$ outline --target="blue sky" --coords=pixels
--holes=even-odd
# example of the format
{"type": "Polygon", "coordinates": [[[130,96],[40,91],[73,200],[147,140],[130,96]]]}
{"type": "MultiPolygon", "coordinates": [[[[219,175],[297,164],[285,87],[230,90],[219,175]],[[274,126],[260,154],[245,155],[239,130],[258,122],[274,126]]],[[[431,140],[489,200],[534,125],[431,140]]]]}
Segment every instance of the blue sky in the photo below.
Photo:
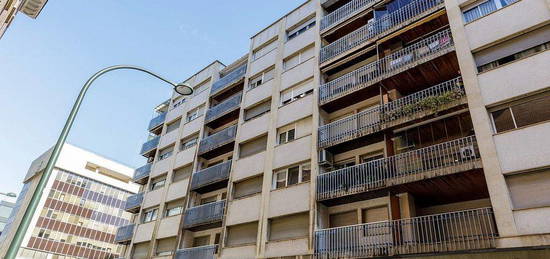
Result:
{"type": "MultiPolygon", "coordinates": [[[[22,180],[32,160],[54,144],[80,87],[91,74],[104,67],[116,64],[133,64],[148,68],[174,81],[184,80],[201,68],[217,59],[227,65],[248,52],[250,37],[302,3],[305,0],[285,0],[181,1],[100,0],[90,1],[50,0],[36,21],[22,14],[18,15],[0,42],[0,149],[1,177],[0,192],[19,192],[22,180]]],[[[128,71],[119,71],[107,75],[97,80],[89,92],[69,138],[69,142],[134,167],[142,165],[146,161],[137,154],[147,135],[146,127],[153,114],[152,108],[170,97],[170,88],[156,80],[138,72],[128,71]]]]}

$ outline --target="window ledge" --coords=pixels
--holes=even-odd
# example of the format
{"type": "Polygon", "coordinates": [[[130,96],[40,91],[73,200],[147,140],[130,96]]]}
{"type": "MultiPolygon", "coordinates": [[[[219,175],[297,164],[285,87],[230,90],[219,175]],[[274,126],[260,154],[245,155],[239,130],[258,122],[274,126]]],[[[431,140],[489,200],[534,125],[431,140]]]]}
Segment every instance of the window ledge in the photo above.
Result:
{"type": "Polygon", "coordinates": [[[512,211],[515,212],[525,211],[532,210],[542,209],[546,208],[550,208],[550,205],[540,205],[540,206],[525,208],[513,208],[512,211]]]}
{"type": "Polygon", "coordinates": [[[310,93],[300,98],[294,100],[285,104],[282,104],[278,107],[281,108],[287,106],[288,106],[288,105],[301,100],[309,96],[310,95],[311,95],[315,92],[315,88],[314,91],[313,91],[310,93]]]}
{"type": "Polygon", "coordinates": [[[286,189],[296,187],[301,185],[308,184],[312,181],[310,180],[308,181],[299,183],[291,185],[290,185],[283,187],[275,189],[271,189],[270,192],[282,191],[286,189]]]}
{"type": "Polygon", "coordinates": [[[529,55],[523,57],[519,59],[514,60],[505,64],[501,65],[497,67],[491,68],[481,72],[476,73],[479,75],[480,75],[496,70],[507,66],[524,60],[537,55],[540,54],[550,51],[550,49],[545,50],[540,52],[536,52],[529,55]]]}
{"type": "Polygon", "coordinates": [[[282,239],[270,240],[267,241],[268,245],[270,243],[276,243],[288,241],[291,241],[303,239],[307,239],[309,237],[307,236],[303,236],[299,237],[285,238],[282,239]]]}
{"type": "Polygon", "coordinates": [[[310,134],[302,136],[291,141],[287,141],[289,142],[279,144],[277,143],[274,148],[281,147],[279,146],[284,146],[284,145],[293,143],[298,140],[305,138],[309,136],[311,136],[311,132],[310,134]]]}
{"type": "Polygon", "coordinates": [[[520,130],[527,128],[536,126],[541,125],[546,123],[550,123],[550,120],[546,120],[544,121],[543,121],[528,125],[512,129],[499,132],[495,133],[493,133],[493,136],[503,135],[504,134],[520,130]]]}
{"type": "Polygon", "coordinates": [[[255,193],[235,198],[232,198],[231,201],[243,200],[249,198],[255,197],[256,196],[261,195],[262,191],[255,193]]]}

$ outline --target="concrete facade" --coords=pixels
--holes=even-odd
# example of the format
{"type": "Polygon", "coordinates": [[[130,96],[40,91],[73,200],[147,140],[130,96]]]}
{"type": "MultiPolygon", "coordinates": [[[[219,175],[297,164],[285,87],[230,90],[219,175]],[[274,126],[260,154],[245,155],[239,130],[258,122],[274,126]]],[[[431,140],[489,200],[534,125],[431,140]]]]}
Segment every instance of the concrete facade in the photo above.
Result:
{"type": "Polygon", "coordinates": [[[249,53],[227,66],[216,61],[187,80],[198,92],[188,98],[175,95],[157,109],[149,130],[154,146],[145,143],[141,153],[152,162],[136,172],[134,180],[142,185],[143,201],[130,211],[135,212],[133,238],[118,241],[130,245],[125,258],[354,258],[396,256],[459,258],[544,258],[549,256],[550,232],[546,223],[550,206],[546,190],[550,184],[548,140],[543,137],[550,132],[550,88],[548,75],[550,39],[550,4],[543,0],[494,1],[436,0],[394,1],[336,0],[314,0],[306,2],[251,37],[249,53]]]}
{"type": "Polygon", "coordinates": [[[0,37],[1,39],[5,32],[12,22],[19,11],[34,19],[36,19],[47,2],[47,0],[0,0],[0,37]]]}

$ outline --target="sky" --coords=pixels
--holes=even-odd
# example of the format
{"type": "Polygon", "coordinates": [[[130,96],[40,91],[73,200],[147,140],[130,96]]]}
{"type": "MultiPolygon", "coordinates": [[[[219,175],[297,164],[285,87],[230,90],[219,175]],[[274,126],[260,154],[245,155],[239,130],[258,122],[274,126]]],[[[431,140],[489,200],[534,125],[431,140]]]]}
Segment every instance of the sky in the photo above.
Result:
{"type": "MultiPolygon", "coordinates": [[[[24,177],[32,161],[55,143],[78,92],[90,75],[107,66],[119,64],[130,64],[145,67],[173,81],[183,81],[214,60],[229,64],[248,52],[250,44],[250,37],[301,4],[305,0],[237,0],[229,1],[211,0],[193,1],[171,0],[155,1],[133,0],[50,0],[35,21],[21,13],[17,15],[12,24],[0,40],[0,192],[19,192],[24,177]]],[[[153,115],[153,108],[171,96],[171,88],[156,79],[135,71],[116,71],[99,78],[90,89],[68,139],[70,143],[97,153],[132,167],[140,167],[146,160],[137,153],[147,137],[147,126],[153,115]]]]}

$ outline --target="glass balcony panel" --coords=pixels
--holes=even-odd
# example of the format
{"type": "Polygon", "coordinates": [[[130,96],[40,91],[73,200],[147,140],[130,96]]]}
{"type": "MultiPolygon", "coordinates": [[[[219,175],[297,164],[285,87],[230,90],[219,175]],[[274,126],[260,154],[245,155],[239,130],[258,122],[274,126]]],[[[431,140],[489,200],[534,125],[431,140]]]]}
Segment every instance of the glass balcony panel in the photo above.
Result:
{"type": "Polygon", "coordinates": [[[215,165],[211,167],[204,169],[193,174],[191,184],[191,191],[207,185],[228,179],[232,161],[230,160],[219,164],[215,165]]]}
{"type": "Polygon", "coordinates": [[[240,80],[245,76],[247,68],[247,64],[245,64],[235,69],[228,74],[221,78],[213,84],[211,90],[210,95],[213,95],[217,93],[236,82],[240,80]]]}
{"type": "Polygon", "coordinates": [[[224,213],[225,204],[225,200],[210,203],[189,208],[185,211],[184,220],[184,227],[186,228],[213,223],[217,222],[222,220],[224,213]]]}
{"type": "Polygon", "coordinates": [[[241,93],[231,97],[223,102],[215,106],[210,108],[206,113],[205,122],[209,122],[214,120],[240,107],[242,97],[242,93],[241,93]]]}
{"type": "Polygon", "coordinates": [[[217,148],[234,141],[236,135],[237,125],[234,125],[212,135],[206,137],[201,140],[198,153],[201,154],[211,151],[217,148]]]}
{"type": "Polygon", "coordinates": [[[130,224],[130,225],[119,227],[116,233],[115,238],[115,242],[119,243],[123,243],[130,242],[133,236],[134,231],[135,227],[135,224],[130,224]]]}
{"type": "Polygon", "coordinates": [[[195,247],[176,250],[175,259],[215,259],[215,255],[217,252],[218,246],[216,245],[207,245],[209,246],[205,246],[195,247]]]}
{"type": "Polygon", "coordinates": [[[158,144],[159,144],[160,136],[156,136],[154,137],[143,144],[141,150],[140,154],[145,154],[157,148],[158,144]]]}

